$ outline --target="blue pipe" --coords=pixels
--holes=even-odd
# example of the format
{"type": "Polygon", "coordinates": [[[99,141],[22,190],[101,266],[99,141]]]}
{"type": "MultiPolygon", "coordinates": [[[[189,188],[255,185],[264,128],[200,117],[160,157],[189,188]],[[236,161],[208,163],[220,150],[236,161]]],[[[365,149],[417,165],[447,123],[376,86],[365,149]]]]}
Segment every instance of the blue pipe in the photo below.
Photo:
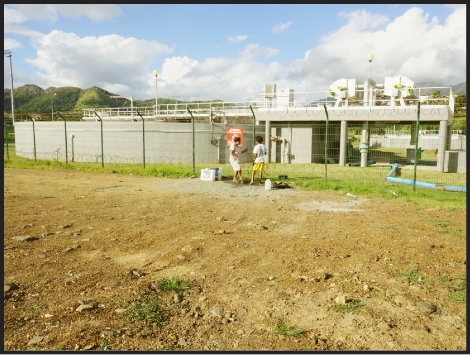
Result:
{"type": "MultiPolygon", "coordinates": [[[[466,194],[466,187],[454,186],[439,186],[435,184],[428,183],[422,182],[416,182],[416,186],[424,187],[429,188],[434,188],[434,189],[438,188],[443,189],[449,191],[454,191],[465,192],[466,194]]],[[[413,181],[399,178],[392,177],[392,176],[398,168],[398,165],[399,164],[395,163],[391,166],[392,170],[387,174],[386,180],[392,182],[401,183],[409,185],[413,185],[413,181]]]]}
{"type": "Polygon", "coordinates": [[[466,194],[466,187],[454,186],[444,186],[444,189],[448,191],[454,191],[465,192],[466,194]]]}

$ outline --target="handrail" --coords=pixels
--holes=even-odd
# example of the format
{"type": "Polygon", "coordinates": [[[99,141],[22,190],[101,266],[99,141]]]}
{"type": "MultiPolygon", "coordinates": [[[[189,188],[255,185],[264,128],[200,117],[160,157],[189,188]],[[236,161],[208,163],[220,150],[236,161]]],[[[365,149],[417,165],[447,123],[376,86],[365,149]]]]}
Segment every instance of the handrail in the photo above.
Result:
{"type": "Polygon", "coordinates": [[[275,92],[272,98],[265,97],[265,94],[257,94],[257,100],[252,101],[228,102],[223,101],[185,102],[159,104],[157,112],[155,105],[147,107],[125,107],[94,109],[96,108],[83,109],[82,118],[87,119],[95,118],[94,111],[99,111],[102,119],[127,119],[131,120],[138,110],[142,116],[147,118],[164,117],[170,117],[190,119],[188,109],[196,116],[200,117],[206,115],[210,119],[211,113],[221,111],[228,114],[245,114],[250,115],[250,106],[256,109],[288,109],[311,108],[322,109],[325,104],[329,106],[386,106],[395,107],[398,102],[407,106],[416,106],[419,101],[423,105],[447,105],[453,113],[455,103],[451,87],[392,88],[388,87],[385,88],[373,88],[371,100],[365,99],[367,93],[362,88],[342,91],[335,90],[306,92],[294,92],[288,96],[281,96],[275,92]],[[449,95],[437,97],[431,95],[438,89],[449,89],[449,95]]]}

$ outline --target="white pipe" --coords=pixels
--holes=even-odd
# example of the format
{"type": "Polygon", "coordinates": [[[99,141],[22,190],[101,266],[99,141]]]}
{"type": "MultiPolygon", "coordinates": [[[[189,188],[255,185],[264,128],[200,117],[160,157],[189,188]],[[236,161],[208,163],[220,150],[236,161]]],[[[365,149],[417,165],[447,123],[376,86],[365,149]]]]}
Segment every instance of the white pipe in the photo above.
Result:
{"type": "MultiPolygon", "coordinates": [[[[362,135],[360,148],[362,146],[367,146],[368,148],[367,136],[368,138],[368,124],[366,124],[364,128],[367,128],[362,130],[362,135]]],[[[360,149],[361,157],[361,167],[367,167],[367,161],[368,149],[360,149]]]]}
{"type": "Polygon", "coordinates": [[[447,129],[448,131],[447,122],[445,121],[440,121],[439,134],[438,148],[437,159],[437,172],[444,172],[444,168],[445,164],[444,165],[445,157],[445,152],[447,145],[447,129]]]}
{"type": "Polygon", "coordinates": [[[339,162],[339,166],[345,166],[347,150],[347,138],[348,140],[347,131],[347,121],[343,120],[341,121],[340,138],[340,149],[339,162]]]}
{"type": "Polygon", "coordinates": [[[287,143],[288,145],[287,151],[288,157],[288,162],[290,165],[291,161],[291,151],[292,133],[292,127],[289,122],[289,126],[288,130],[289,134],[289,139],[287,143]]]}
{"type": "Polygon", "coordinates": [[[363,100],[364,106],[368,106],[369,104],[369,97],[368,99],[369,93],[369,82],[367,79],[364,84],[364,96],[363,100]]]}
{"type": "MultiPolygon", "coordinates": [[[[271,161],[271,154],[272,142],[270,139],[269,142],[266,138],[267,142],[266,142],[268,145],[268,154],[266,155],[266,159],[267,159],[266,163],[270,163],[271,161]]],[[[270,121],[268,120],[266,121],[265,122],[265,137],[269,137],[270,135],[270,121]]]]}
{"type": "Polygon", "coordinates": [[[285,158],[287,155],[288,159],[288,162],[290,162],[290,150],[291,150],[289,141],[284,138],[277,136],[279,137],[272,136],[271,139],[271,141],[275,142],[279,141],[282,142],[281,147],[281,163],[284,164],[285,164],[285,158]],[[274,141],[273,139],[274,137],[274,141]]]}
{"type": "Polygon", "coordinates": [[[284,143],[282,138],[280,139],[281,143],[281,164],[284,164],[284,158],[283,154],[284,150],[284,143]]]}

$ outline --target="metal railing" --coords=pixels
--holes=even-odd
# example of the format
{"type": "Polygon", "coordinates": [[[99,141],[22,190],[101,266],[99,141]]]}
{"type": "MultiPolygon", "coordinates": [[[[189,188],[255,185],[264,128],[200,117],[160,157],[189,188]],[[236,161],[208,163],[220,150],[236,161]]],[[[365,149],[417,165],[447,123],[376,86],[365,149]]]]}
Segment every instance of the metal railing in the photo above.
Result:
{"type": "Polygon", "coordinates": [[[406,106],[416,106],[419,100],[422,105],[447,105],[454,109],[454,99],[451,87],[427,87],[423,88],[385,88],[383,89],[375,88],[367,92],[362,89],[340,91],[336,90],[309,92],[294,92],[291,97],[285,96],[281,96],[276,93],[272,94],[258,94],[258,97],[262,97],[263,104],[258,106],[262,108],[274,108],[279,107],[283,108],[287,107],[291,108],[322,107],[326,104],[328,106],[334,106],[338,98],[342,99],[343,104],[338,105],[343,107],[347,98],[349,106],[392,106],[392,102],[399,102],[402,97],[406,106]],[[449,90],[449,95],[437,97],[432,97],[430,92],[437,91],[436,89],[442,89],[449,90]],[[373,95],[372,99],[366,99],[370,91],[373,95]]]}
{"type": "Polygon", "coordinates": [[[281,96],[276,93],[272,94],[259,94],[256,101],[230,102],[216,102],[212,101],[202,102],[184,102],[180,103],[160,104],[156,111],[155,106],[147,107],[126,107],[94,109],[96,108],[83,109],[82,120],[96,120],[95,111],[105,120],[112,120],[116,119],[125,120],[138,120],[139,114],[145,118],[163,119],[171,117],[189,119],[188,109],[197,117],[206,116],[210,119],[210,115],[216,112],[223,112],[227,116],[246,115],[251,115],[250,106],[254,109],[286,109],[302,109],[309,108],[322,110],[325,105],[330,107],[337,106],[341,107],[348,106],[379,106],[383,107],[410,106],[417,106],[419,101],[422,105],[442,105],[449,106],[453,113],[454,107],[454,99],[451,87],[427,87],[423,88],[386,88],[382,89],[376,88],[366,91],[362,89],[340,91],[336,90],[309,92],[294,92],[289,96],[281,96]],[[433,97],[430,93],[449,89],[449,95],[437,97],[433,97]]]}
{"type": "Polygon", "coordinates": [[[102,119],[121,119],[125,120],[136,119],[141,115],[145,118],[185,117],[189,118],[188,109],[192,112],[194,116],[203,116],[210,117],[211,113],[223,112],[228,115],[251,115],[250,106],[256,107],[264,103],[259,101],[252,101],[248,102],[209,102],[187,103],[182,103],[164,104],[158,105],[158,110],[155,110],[155,106],[147,107],[134,107],[132,112],[130,107],[109,108],[95,109],[94,108],[84,109],[82,117],[85,120],[96,120],[95,111],[99,114],[102,119]]]}

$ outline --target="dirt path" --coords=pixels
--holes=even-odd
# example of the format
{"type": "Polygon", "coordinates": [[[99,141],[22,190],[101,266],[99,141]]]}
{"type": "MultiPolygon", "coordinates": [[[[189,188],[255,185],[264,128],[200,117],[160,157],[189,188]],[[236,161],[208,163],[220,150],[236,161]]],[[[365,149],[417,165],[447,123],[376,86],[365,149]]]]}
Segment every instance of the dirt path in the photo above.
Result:
{"type": "Polygon", "coordinates": [[[207,182],[194,179],[171,179],[49,170],[5,170],[4,177],[4,350],[90,350],[272,350],[464,350],[466,345],[465,303],[461,302],[466,278],[466,211],[443,211],[438,208],[426,209],[399,201],[369,200],[332,192],[302,192],[296,188],[266,191],[262,186],[251,186],[228,181],[207,182]],[[129,311],[153,295],[158,297],[165,321],[162,326],[141,322],[127,323],[129,311]],[[159,290],[158,280],[176,276],[190,283],[190,289],[175,294],[159,290]],[[274,334],[281,322],[304,330],[298,337],[274,334]]]}

